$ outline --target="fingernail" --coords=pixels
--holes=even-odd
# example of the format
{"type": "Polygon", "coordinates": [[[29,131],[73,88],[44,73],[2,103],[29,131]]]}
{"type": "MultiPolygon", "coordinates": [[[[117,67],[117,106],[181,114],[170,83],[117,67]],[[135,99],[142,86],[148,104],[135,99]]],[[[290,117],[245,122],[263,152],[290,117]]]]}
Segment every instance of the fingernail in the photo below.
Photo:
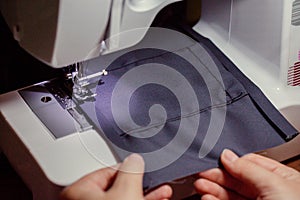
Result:
{"type": "Polygon", "coordinates": [[[145,164],[143,158],[143,157],[138,154],[135,153],[130,155],[123,161],[123,164],[120,169],[120,170],[124,171],[128,173],[142,173],[144,170],[145,164]]]}
{"type": "Polygon", "coordinates": [[[131,162],[144,162],[143,157],[138,154],[134,153],[130,155],[126,158],[125,158],[124,162],[130,161],[131,162]]]}
{"type": "Polygon", "coordinates": [[[136,153],[134,153],[130,155],[126,158],[125,159],[123,162],[123,163],[127,162],[126,163],[128,162],[133,163],[138,163],[144,165],[144,160],[142,156],[136,153]]]}
{"type": "Polygon", "coordinates": [[[224,149],[221,156],[226,160],[230,162],[233,162],[239,158],[237,155],[230,150],[226,149],[224,149]]]}

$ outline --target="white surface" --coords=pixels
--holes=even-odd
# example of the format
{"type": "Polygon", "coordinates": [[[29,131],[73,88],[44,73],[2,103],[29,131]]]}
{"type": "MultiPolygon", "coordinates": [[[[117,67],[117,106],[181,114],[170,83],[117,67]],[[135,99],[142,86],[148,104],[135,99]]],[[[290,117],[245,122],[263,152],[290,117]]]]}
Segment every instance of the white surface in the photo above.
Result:
{"type": "Polygon", "coordinates": [[[175,2],[181,1],[183,0],[120,0],[113,1],[110,25],[109,38],[108,36],[106,41],[107,45],[107,50],[103,53],[106,54],[119,50],[130,47],[136,44],[142,40],[151,24],[156,16],[159,12],[161,10],[168,5],[175,2]],[[130,34],[126,34],[126,32],[130,32],[130,34]]]}
{"type": "Polygon", "coordinates": [[[76,133],[60,139],[54,139],[47,129],[39,120],[30,109],[17,92],[14,91],[0,96],[0,110],[2,114],[18,136],[28,149],[31,155],[37,162],[51,182],[57,185],[65,186],[73,182],[85,174],[104,167],[114,165],[116,162],[107,145],[97,133],[93,130],[80,133],[76,133]],[[97,159],[86,149],[85,143],[81,142],[84,141],[92,141],[89,145],[98,152],[97,159]]]}
{"type": "Polygon", "coordinates": [[[98,48],[106,30],[110,9],[110,4],[111,0],[85,0],[84,2],[80,0],[63,0],[51,1],[43,0],[27,2],[28,1],[7,0],[0,2],[0,7],[4,17],[8,23],[15,37],[23,48],[35,57],[48,64],[55,67],[63,67],[85,59],[90,56],[94,56],[99,54],[99,52],[93,52],[98,48]]]}
{"type": "Polygon", "coordinates": [[[109,18],[111,0],[85,0],[84,2],[81,0],[60,0],[59,2],[57,27],[55,47],[50,65],[57,67],[62,67],[100,55],[100,43],[104,36],[109,18]]]}
{"type": "Polygon", "coordinates": [[[287,107],[300,104],[300,87],[288,87],[286,83],[286,76],[289,65],[290,55],[288,50],[293,43],[299,41],[300,33],[297,40],[290,41],[290,35],[291,5],[292,1],[270,0],[261,1],[259,0],[247,0],[243,1],[235,0],[227,0],[222,2],[215,0],[202,0],[202,15],[200,20],[193,29],[213,41],[244,74],[258,86],[275,106],[280,110],[287,107]]]}
{"type": "Polygon", "coordinates": [[[82,61],[88,60],[98,56],[103,53],[102,42],[111,37],[115,37],[112,41],[108,41],[106,54],[115,51],[134,45],[142,39],[146,33],[145,28],[150,26],[157,13],[166,6],[170,4],[182,0],[97,0],[62,0],[54,1],[40,0],[29,3],[24,1],[10,0],[0,2],[0,8],[16,39],[24,49],[38,59],[53,67],[64,67],[82,61]],[[128,38],[118,38],[118,34],[122,32],[140,28],[144,28],[132,37],[128,38]]]}
{"type": "MultiPolygon", "coordinates": [[[[238,0],[226,0],[222,1],[214,0],[202,0],[202,15],[200,21],[194,26],[194,30],[211,40],[241,71],[252,81],[256,84],[273,104],[294,127],[300,132],[300,114],[299,110],[300,106],[300,87],[291,87],[287,85],[287,73],[289,68],[299,61],[300,45],[300,27],[291,26],[292,1],[270,0],[246,0],[242,1],[238,0]]],[[[281,161],[291,158],[300,154],[300,148],[299,146],[300,136],[282,145],[259,152],[259,153],[276,160],[281,161]]]]}

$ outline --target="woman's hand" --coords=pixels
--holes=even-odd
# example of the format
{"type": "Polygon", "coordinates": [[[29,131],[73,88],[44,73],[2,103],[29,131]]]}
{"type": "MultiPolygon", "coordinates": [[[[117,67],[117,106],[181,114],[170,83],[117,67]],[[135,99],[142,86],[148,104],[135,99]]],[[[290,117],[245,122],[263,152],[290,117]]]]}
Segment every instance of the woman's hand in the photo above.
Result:
{"type": "Polygon", "coordinates": [[[119,199],[126,200],[139,200],[143,199],[150,200],[163,199],[167,199],[171,197],[172,193],[171,187],[167,185],[159,187],[159,188],[144,196],[143,192],[142,181],[143,183],[144,163],[143,158],[137,154],[132,154],[124,160],[124,162],[120,164],[116,167],[118,169],[109,168],[105,168],[94,172],[90,174],[85,176],[73,184],[67,187],[62,191],[61,196],[61,200],[111,200],[119,199]]]}
{"type": "Polygon", "coordinates": [[[289,200],[300,199],[300,173],[297,171],[278,162],[256,154],[249,154],[239,158],[236,154],[229,150],[224,150],[221,156],[221,161],[224,167],[224,170],[217,168],[206,171],[199,174],[201,178],[194,183],[197,192],[203,195],[201,199],[212,200],[220,199],[225,200],[232,199],[236,200],[243,199],[277,200],[287,199],[289,200]]]}

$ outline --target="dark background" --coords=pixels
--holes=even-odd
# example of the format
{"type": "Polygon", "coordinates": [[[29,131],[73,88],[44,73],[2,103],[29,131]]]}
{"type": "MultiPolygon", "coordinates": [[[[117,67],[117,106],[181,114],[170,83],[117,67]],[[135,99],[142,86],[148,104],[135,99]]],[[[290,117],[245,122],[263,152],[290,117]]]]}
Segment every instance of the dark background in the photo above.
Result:
{"type": "MultiPolygon", "coordinates": [[[[3,18],[0,14],[0,50],[0,94],[15,90],[39,82],[52,78],[60,74],[60,70],[54,69],[39,61],[34,58],[22,49],[14,39],[3,18]]],[[[0,199],[7,200],[12,200],[16,199],[21,200],[32,200],[32,195],[21,179],[16,173],[9,163],[7,159],[1,151],[0,148],[0,199]]]]}
{"type": "Polygon", "coordinates": [[[57,75],[60,71],[60,69],[54,69],[39,61],[23,50],[14,39],[9,29],[1,14],[0,17],[0,47],[1,51],[0,56],[0,94],[3,93],[21,88],[53,77],[57,75]]]}

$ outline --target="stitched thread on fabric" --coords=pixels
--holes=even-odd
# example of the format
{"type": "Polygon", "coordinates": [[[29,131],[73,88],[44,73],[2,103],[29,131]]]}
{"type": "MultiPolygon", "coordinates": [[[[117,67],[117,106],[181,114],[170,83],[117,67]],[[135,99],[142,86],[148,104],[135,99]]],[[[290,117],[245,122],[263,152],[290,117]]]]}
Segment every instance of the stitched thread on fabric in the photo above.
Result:
{"type": "Polygon", "coordinates": [[[240,95],[230,100],[225,103],[213,105],[187,114],[178,116],[176,117],[170,118],[163,122],[150,124],[145,127],[135,129],[125,130],[123,134],[119,135],[122,136],[126,136],[137,132],[141,132],[146,131],[150,129],[164,125],[165,123],[177,121],[182,119],[192,117],[196,115],[198,115],[204,112],[211,111],[209,110],[215,109],[229,105],[249,95],[247,94],[240,93],[240,95]]]}

